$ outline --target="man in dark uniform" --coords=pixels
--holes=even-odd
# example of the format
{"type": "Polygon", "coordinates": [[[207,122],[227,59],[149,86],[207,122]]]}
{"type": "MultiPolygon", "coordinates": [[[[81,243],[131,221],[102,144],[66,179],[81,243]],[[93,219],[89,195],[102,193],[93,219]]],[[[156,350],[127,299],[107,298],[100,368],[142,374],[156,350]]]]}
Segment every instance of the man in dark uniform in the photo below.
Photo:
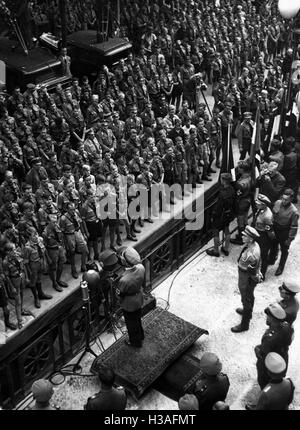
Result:
{"type": "Polygon", "coordinates": [[[63,265],[66,261],[65,252],[63,245],[63,236],[60,228],[58,224],[58,218],[57,213],[48,213],[48,223],[43,233],[44,244],[46,249],[46,257],[48,261],[48,265],[49,275],[53,285],[54,289],[59,292],[63,291],[62,287],[66,288],[69,285],[61,280],[63,269],[63,265]]]}
{"type": "Polygon", "coordinates": [[[266,195],[271,201],[273,203],[280,198],[285,186],[286,181],[282,174],[278,170],[278,162],[273,161],[268,164],[266,169],[261,169],[261,178],[258,180],[259,190],[260,193],[266,195]]]}
{"type": "Polygon", "coordinates": [[[249,323],[252,317],[252,313],[254,304],[254,290],[257,284],[261,280],[260,267],[260,249],[257,240],[259,236],[258,232],[253,227],[247,226],[242,234],[245,246],[242,251],[238,259],[238,285],[241,297],[243,308],[237,308],[236,312],[242,316],[242,320],[240,324],[231,328],[231,332],[237,333],[249,330],[249,323]]]}
{"type": "Polygon", "coordinates": [[[280,295],[282,299],[278,302],[282,306],[286,313],[286,321],[292,325],[296,319],[299,308],[299,303],[296,297],[295,298],[296,294],[300,292],[300,283],[294,279],[285,280],[279,288],[280,295]]]}
{"type": "Polygon", "coordinates": [[[290,324],[285,321],[286,317],[286,313],[282,307],[277,302],[268,306],[265,310],[267,316],[266,323],[269,327],[265,332],[261,340],[261,344],[256,346],[254,350],[257,360],[256,366],[257,368],[257,377],[258,383],[262,389],[267,385],[270,379],[269,375],[265,366],[265,358],[269,352],[275,352],[281,355],[288,365],[288,350],[293,338],[294,331],[290,324]]]}
{"type": "MultiPolygon", "coordinates": [[[[169,187],[171,187],[175,182],[175,156],[174,152],[173,147],[169,146],[171,147],[167,148],[166,154],[162,157],[162,162],[164,169],[164,183],[169,187]]],[[[174,199],[174,191],[170,191],[170,204],[175,204],[174,199]]]]}
{"type": "MultiPolygon", "coordinates": [[[[264,388],[260,394],[257,405],[254,410],[288,410],[289,405],[293,400],[295,386],[290,378],[283,378],[286,371],[286,364],[283,358],[275,352],[269,352],[265,359],[265,366],[269,375],[269,383],[264,388]]],[[[246,409],[249,410],[253,409],[246,404],[246,409]]]]}
{"type": "Polygon", "coordinates": [[[220,177],[221,179],[221,184],[219,192],[217,201],[213,209],[211,223],[213,227],[214,239],[214,248],[206,251],[207,255],[218,257],[220,256],[219,249],[220,241],[219,232],[223,230],[224,234],[224,239],[225,243],[221,246],[221,250],[227,257],[229,254],[230,234],[229,230],[229,226],[230,222],[234,220],[234,214],[233,210],[235,201],[235,191],[232,185],[232,175],[229,173],[221,173],[220,177]]]}
{"type": "Polygon", "coordinates": [[[98,373],[98,377],[100,381],[101,385],[101,390],[96,394],[88,399],[87,403],[84,408],[86,410],[125,410],[127,402],[127,397],[124,389],[120,387],[116,388],[114,387],[115,375],[114,371],[109,367],[104,365],[99,368],[98,373]]]}
{"type": "Polygon", "coordinates": [[[248,212],[250,207],[251,201],[251,185],[252,181],[250,172],[250,168],[249,164],[245,161],[239,161],[238,165],[239,175],[236,184],[236,199],[237,215],[238,233],[235,238],[231,239],[231,243],[241,245],[243,244],[242,233],[248,223],[248,212]]]}
{"type": "Polygon", "coordinates": [[[270,208],[271,202],[268,198],[262,194],[258,194],[256,201],[257,212],[254,217],[253,225],[258,232],[260,236],[257,240],[261,250],[261,273],[264,281],[268,265],[269,255],[270,250],[272,241],[275,237],[273,229],[273,216],[272,212],[270,208]]]}
{"type": "Polygon", "coordinates": [[[200,368],[203,373],[196,383],[193,393],[197,398],[199,407],[199,410],[204,411],[212,410],[213,405],[218,401],[224,401],[226,398],[230,384],[228,377],[226,374],[221,373],[222,368],[222,364],[216,354],[208,352],[205,352],[201,358],[199,365],[200,368]]]}
{"type": "Polygon", "coordinates": [[[297,234],[298,228],[299,213],[295,205],[291,204],[294,197],[294,192],[290,189],[286,189],[281,198],[275,202],[273,210],[274,220],[274,226],[275,238],[272,243],[269,260],[269,264],[274,264],[277,257],[278,247],[280,244],[281,252],[281,256],[279,264],[274,276],[278,276],[282,274],[287,260],[291,243],[295,238],[297,234]]]}
{"type": "Polygon", "coordinates": [[[142,314],[143,297],[142,288],[144,283],[145,273],[145,269],[141,262],[140,256],[134,248],[130,247],[127,247],[121,252],[120,257],[121,262],[125,267],[125,271],[120,280],[116,291],[120,301],[120,305],[122,309],[128,333],[129,340],[124,342],[129,346],[141,348],[144,337],[144,333],[141,320],[142,314]]]}
{"type": "Polygon", "coordinates": [[[253,131],[253,123],[251,120],[252,116],[251,112],[245,112],[244,115],[244,120],[241,124],[240,126],[237,134],[240,153],[240,160],[244,160],[247,154],[251,155],[250,154],[251,143],[253,131]]]}

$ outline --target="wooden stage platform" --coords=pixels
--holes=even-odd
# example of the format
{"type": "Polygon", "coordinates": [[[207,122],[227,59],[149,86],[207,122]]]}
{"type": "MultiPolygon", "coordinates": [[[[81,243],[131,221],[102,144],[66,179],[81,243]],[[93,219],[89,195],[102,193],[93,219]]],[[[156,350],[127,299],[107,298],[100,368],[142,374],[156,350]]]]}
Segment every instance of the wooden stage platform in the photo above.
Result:
{"type": "Polygon", "coordinates": [[[209,334],[206,330],[197,327],[190,323],[159,307],[158,307],[143,318],[143,324],[145,335],[142,348],[132,348],[127,346],[124,341],[128,338],[125,334],[94,360],[90,371],[96,374],[99,366],[107,364],[114,369],[116,376],[116,382],[125,387],[136,399],[140,398],[147,389],[165,372],[167,368],[183,354],[198,338],[204,334],[209,334]]]}

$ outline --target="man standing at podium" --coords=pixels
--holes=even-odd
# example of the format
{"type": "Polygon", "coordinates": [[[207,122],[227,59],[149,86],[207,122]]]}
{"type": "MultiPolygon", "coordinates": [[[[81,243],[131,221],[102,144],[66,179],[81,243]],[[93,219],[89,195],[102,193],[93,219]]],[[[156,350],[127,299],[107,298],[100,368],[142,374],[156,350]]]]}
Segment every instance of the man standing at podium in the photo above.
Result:
{"type": "Polygon", "coordinates": [[[129,346],[138,348],[142,347],[142,342],[144,338],[144,333],[141,320],[142,316],[143,295],[142,291],[145,275],[145,269],[141,262],[140,256],[134,248],[130,247],[127,247],[123,250],[121,250],[120,259],[123,266],[125,266],[125,271],[120,280],[116,290],[123,313],[128,333],[129,340],[124,342],[129,346]]]}

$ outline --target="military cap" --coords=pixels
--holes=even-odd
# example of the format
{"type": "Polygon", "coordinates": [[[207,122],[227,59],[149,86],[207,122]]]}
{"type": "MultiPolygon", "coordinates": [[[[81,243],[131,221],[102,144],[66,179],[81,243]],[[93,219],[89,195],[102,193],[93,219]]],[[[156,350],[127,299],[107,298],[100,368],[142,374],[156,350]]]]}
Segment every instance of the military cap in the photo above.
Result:
{"type": "Polygon", "coordinates": [[[279,321],[284,321],[286,317],[286,313],[279,303],[273,303],[269,305],[264,311],[267,315],[272,317],[279,321]]]}
{"type": "Polygon", "coordinates": [[[99,254],[99,261],[104,270],[111,270],[115,267],[118,262],[118,258],[116,253],[112,250],[108,249],[99,254]]]}
{"type": "Polygon", "coordinates": [[[266,196],[262,194],[258,194],[257,199],[258,201],[267,205],[270,205],[271,203],[270,199],[266,196]]]}
{"type": "Polygon", "coordinates": [[[36,401],[41,402],[48,402],[51,398],[54,392],[52,384],[47,380],[43,379],[40,379],[35,381],[32,385],[31,390],[36,401]]]}
{"type": "Polygon", "coordinates": [[[179,410],[197,410],[199,409],[199,405],[197,397],[193,394],[186,394],[180,398],[178,402],[179,410]]]}
{"type": "Polygon", "coordinates": [[[41,164],[41,158],[40,157],[36,157],[32,159],[32,164],[41,164]]]}
{"type": "Polygon", "coordinates": [[[222,364],[216,354],[209,352],[205,352],[207,353],[204,353],[200,361],[199,366],[202,371],[206,374],[210,376],[214,376],[220,373],[222,369],[222,364]]]}
{"type": "Polygon", "coordinates": [[[300,292],[300,283],[295,280],[294,280],[288,279],[290,280],[285,280],[282,285],[282,286],[286,291],[291,292],[296,294],[296,293],[300,292]]]}
{"type": "Polygon", "coordinates": [[[35,89],[36,88],[35,84],[31,83],[30,83],[28,84],[27,85],[27,89],[35,89]]]}
{"type": "Polygon", "coordinates": [[[256,229],[248,225],[247,225],[245,229],[242,233],[242,234],[247,236],[251,238],[256,240],[256,238],[257,240],[260,236],[256,229]]]}
{"type": "Polygon", "coordinates": [[[252,113],[250,112],[244,112],[244,114],[243,114],[245,118],[251,118],[252,117],[252,113]]]}
{"type": "Polygon", "coordinates": [[[123,257],[128,264],[133,265],[133,266],[138,264],[141,263],[141,258],[139,254],[134,248],[130,247],[126,247],[120,255],[123,257]]]}
{"type": "Polygon", "coordinates": [[[223,172],[225,173],[221,173],[221,179],[226,180],[224,181],[232,182],[232,177],[231,173],[227,173],[223,172]]]}
{"type": "Polygon", "coordinates": [[[265,365],[269,372],[273,373],[274,374],[278,374],[283,373],[286,369],[286,363],[283,357],[277,353],[275,352],[272,352],[268,353],[265,359],[265,365]]]}

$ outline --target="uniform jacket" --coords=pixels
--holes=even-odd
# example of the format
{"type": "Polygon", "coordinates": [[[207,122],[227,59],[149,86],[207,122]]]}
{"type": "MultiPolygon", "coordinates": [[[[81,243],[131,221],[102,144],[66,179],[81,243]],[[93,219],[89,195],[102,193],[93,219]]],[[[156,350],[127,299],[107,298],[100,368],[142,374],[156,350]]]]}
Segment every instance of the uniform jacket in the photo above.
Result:
{"type": "Polygon", "coordinates": [[[272,380],[269,384],[265,386],[261,393],[257,403],[256,410],[288,410],[288,405],[292,402],[295,388],[293,383],[290,378],[282,379],[272,380]]]}
{"type": "Polygon", "coordinates": [[[132,268],[125,271],[119,282],[118,287],[119,291],[120,303],[121,308],[128,312],[133,312],[141,308],[143,303],[143,299],[142,288],[144,281],[145,273],[145,269],[142,264],[138,264],[132,268]]]}
{"type": "Polygon", "coordinates": [[[199,403],[199,410],[212,410],[213,405],[218,401],[224,401],[226,398],[229,389],[230,383],[227,375],[222,373],[215,376],[203,376],[198,382],[194,391],[199,403]]]}

